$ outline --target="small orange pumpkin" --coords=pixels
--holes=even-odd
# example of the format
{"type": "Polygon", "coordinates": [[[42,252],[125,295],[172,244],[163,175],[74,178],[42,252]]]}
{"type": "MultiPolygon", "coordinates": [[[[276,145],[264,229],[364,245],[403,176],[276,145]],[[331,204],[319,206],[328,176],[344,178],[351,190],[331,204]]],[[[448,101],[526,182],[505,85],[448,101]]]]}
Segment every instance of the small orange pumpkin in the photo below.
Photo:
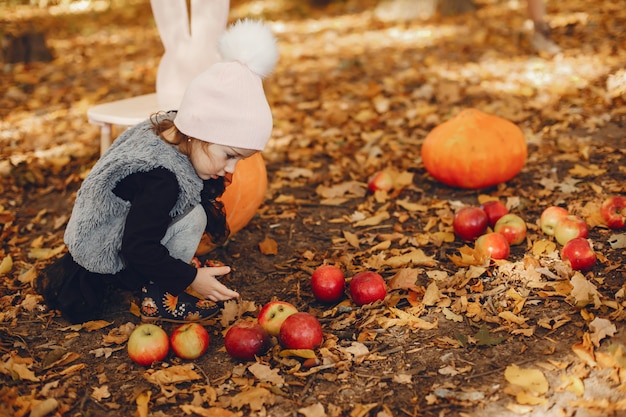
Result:
{"type": "MultiPolygon", "coordinates": [[[[226,216],[226,220],[229,226],[231,236],[246,226],[254,216],[264,200],[265,193],[267,189],[267,176],[266,165],[260,152],[237,163],[236,169],[233,175],[231,184],[227,186],[225,192],[220,198],[224,205],[226,216]]],[[[202,238],[196,253],[199,257],[205,254],[216,248],[209,236],[205,233],[202,238]]]]}
{"type": "Polygon", "coordinates": [[[456,116],[434,128],[426,137],[421,148],[422,161],[427,171],[436,179],[450,186],[473,189],[492,186],[509,180],[518,174],[525,164],[527,156],[527,146],[525,138],[520,128],[512,122],[494,115],[488,114],[474,108],[470,108],[462,111],[456,116]]]}

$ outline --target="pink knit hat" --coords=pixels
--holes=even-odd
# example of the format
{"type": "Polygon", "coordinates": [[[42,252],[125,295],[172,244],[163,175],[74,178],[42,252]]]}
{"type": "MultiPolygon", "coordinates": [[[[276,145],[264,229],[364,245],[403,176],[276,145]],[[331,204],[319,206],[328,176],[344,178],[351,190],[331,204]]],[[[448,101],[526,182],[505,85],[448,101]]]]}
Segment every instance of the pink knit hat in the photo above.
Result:
{"type": "Polygon", "coordinates": [[[268,26],[261,22],[246,19],[235,22],[220,38],[218,47],[223,61],[213,65],[190,82],[186,90],[174,121],[177,128],[186,135],[204,141],[216,144],[254,150],[263,150],[271,134],[272,128],[272,114],[263,89],[262,79],[273,71],[278,57],[276,41],[268,26]]]}

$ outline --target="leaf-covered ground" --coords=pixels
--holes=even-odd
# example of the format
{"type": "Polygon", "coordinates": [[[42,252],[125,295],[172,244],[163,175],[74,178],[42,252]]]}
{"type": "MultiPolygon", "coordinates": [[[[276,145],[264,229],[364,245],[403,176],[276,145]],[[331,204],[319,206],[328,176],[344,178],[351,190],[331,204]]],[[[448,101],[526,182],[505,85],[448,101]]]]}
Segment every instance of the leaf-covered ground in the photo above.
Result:
{"type": "Polygon", "coordinates": [[[452,17],[426,16],[431,2],[413,2],[414,17],[406,10],[395,20],[374,1],[336,1],[324,6],[297,1],[232,1],[231,19],[247,16],[269,19],[279,40],[281,56],[277,70],[265,85],[275,118],[273,138],[265,153],[270,183],[265,203],[248,227],[209,255],[234,267],[226,282],[241,292],[242,301],[228,304],[210,326],[211,344],[208,354],[190,363],[171,356],[148,370],[134,365],[126,354],[126,339],[139,320],[133,313],[138,294],[112,293],[104,320],[72,326],[44,307],[31,285],[38,271],[64,251],[62,235],[77,188],[98,155],[98,128],[87,123],[85,112],[93,104],[151,92],[162,47],[146,0],[127,2],[71,2],[69,7],[0,6],[0,17],[5,33],[17,33],[31,27],[44,32],[55,59],[50,63],[4,64],[0,79],[0,383],[0,415],[275,416],[626,416],[625,235],[604,226],[597,210],[604,197],[626,194],[625,83],[626,11],[618,1],[548,1],[548,20],[561,53],[552,56],[531,49],[524,1],[480,1],[475,12],[452,17]],[[527,164],[519,175],[504,185],[476,191],[448,188],[432,179],[422,165],[419,149],[425,134],[466,107],[476,107],[512,120],[524,130],[530,150],[527,164]],[[253,363],[234,362],[223,349],[223,332],[236,320],[254,320],[260,306],[273,299],[285,300],[319,317],[326,336],[312,363],[281,351],[279,345],[253,363]],[[453,238],[452,215],[461,205],[475,205],[496,196],[527,221],[529,232],[526,243],[513,247],[509,260],[487,263],[475,260],[468,244],[453,238]],[[347,297],[335,306],[315,302],[308,284],[312,270],[324,263],[340,266],[348,278],[363,270],[379,270],[390,288],[386,301],[358,308],[347,297]],[[543,208],[557,204],[586,219],[599,261],[591,272],[577,274],[559,259],[559,245],[542,233],[536,222],[543,208]],[[364,185],[371,174],[383,168],[392,169],[401,181],[390,193],[369,194],[364,185]]]}

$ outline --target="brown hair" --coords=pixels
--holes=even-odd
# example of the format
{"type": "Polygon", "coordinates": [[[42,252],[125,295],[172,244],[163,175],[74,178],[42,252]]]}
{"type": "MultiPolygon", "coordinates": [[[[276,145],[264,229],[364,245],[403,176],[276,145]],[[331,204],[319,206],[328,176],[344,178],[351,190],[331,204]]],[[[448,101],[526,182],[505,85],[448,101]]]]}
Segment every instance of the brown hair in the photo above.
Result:
{"type": "MultiPolygon", "coordinates": [[[[204,180],[204,187],[201,193],[201,202],[207,214],[207,222],[206,231],[210,236],[213,243],[217,245],[224,243],[228,237],[230,232],[226,220],[226,215],[223,203],[216,199],[222,195],[229,180],[227,182],[225,177],[220,177],[215,179],[204,180]]],[[[194,150],[198,148],[193,144],[197,142],[202,151],[210,155],[209,149],[210,143],[187,136],[176,127],[173,119],[163,112],[159,112],[151,115],[150,119],[152,123],[154,133],[166,142],[173,145],[177,145],[179,152],[189,157],[194,150]],[[168,140],[163,135],[164,132],[173,128],[174,134],[173,139],[168,140]]]]}

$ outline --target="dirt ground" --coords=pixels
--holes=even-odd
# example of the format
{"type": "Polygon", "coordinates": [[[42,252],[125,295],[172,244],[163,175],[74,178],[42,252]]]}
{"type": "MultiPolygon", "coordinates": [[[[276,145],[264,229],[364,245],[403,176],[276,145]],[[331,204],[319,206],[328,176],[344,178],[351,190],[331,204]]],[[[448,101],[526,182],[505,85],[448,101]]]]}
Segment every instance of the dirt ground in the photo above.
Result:
{"type": "MultiPolygon", "coordinates": [[[[376,1],[334,1],[329,3],[232,1],[232,19],[251,15],[271,21],[279,41],[281,60],[265,88],[276,119],[272,139],[265,153],[269,183],[266,200],[248,226],[202,259],[218,259],[234,269],[223,281],[243,295],[207,326],[212,338],[208,353],[195,361],[184,361],[172,356],[148,369],[135,365],[126,354],[126,337],[140,321],[133,311],[139,295],[118,291],[106,295],[108,308],[101,321],[73,326],[45,307],[31,285],[39,270],[64,251],[62,236],[79,183],[98,156],[98,128],[87,123],[84,111],[93,104],[149,92],[153,89],[161,47],[147,1],[105,3],[108,8],[69,12],[60,7],[0,6],[0,20],[8,30],[31,26],[44,31],[55,60],[46,63],[4,64],[1,80],[0,123],[0,416],[16,416],[346,416],[626,416],[625,248],[623,232],[607,229],[599,215],[599,204],[610,195],[626,195],[625,80],[626,13],[617,2],[548,2],[548,19],[561,53],[551,56],[531,49],[524,2],[483,1],[474,12],[454,16],[382,17],[376,1]],[[526,135],[530,155],[521,173],[505,184],[482,190],[453,189],[435,181],[422,166],[419,148],[427,132],[466,107],[476,107],[516,122],[526,135]],[[260,306],[276,298],[316,315],[324,327],[324,344],[315,351],[316,365],[305,368],[302,357],[281,350],[275,340],[271,351],[251,363],[233,361],[223,349],[223,332],[237,320],[254,320],[260,306]],[[480,263],[467,254],[470,245],[452,235],[452,215],[462,205],[476,205],[495,196],[528,222],[527,242],[513,247],[508,261],[480,263]],[[347,295],[339,304],[323,305],[313,298],[309,282],[312,271],[322,263],[340,266],[348,279],[361,270],[378,270],[390,288],[385,301],[357,308],[347,295]],[[599,262],[589,273],[576,273],[559,259],[560,246],[538,228],[539,214],[550,205],[559,205],[586,219],[599,262]],[[405,180],[389,193],[370,194],[365,188],[368,177],[386,167],[405,180]],[[275,252],[260,243],[276,242],[275,252]]],[[[161,324],[169,332],[175,325],[161,324]]]]}

